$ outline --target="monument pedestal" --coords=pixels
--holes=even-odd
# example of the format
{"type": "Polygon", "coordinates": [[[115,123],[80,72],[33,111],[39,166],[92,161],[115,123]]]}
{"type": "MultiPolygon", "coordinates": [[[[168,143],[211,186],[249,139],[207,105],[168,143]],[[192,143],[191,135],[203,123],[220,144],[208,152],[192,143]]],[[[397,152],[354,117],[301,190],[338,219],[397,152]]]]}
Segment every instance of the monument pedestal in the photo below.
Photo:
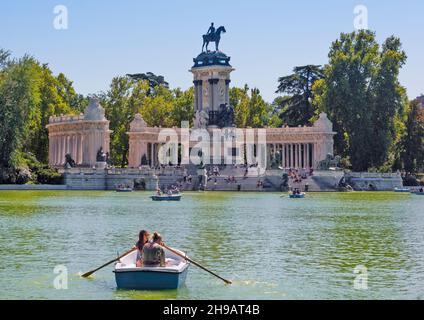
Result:
{"type": "Polygon", "coordinates": [[[105,169],[107,165],[107,163],[105,162],[96,162],[96,166],[95,164],[96,169],[105,169]]]}

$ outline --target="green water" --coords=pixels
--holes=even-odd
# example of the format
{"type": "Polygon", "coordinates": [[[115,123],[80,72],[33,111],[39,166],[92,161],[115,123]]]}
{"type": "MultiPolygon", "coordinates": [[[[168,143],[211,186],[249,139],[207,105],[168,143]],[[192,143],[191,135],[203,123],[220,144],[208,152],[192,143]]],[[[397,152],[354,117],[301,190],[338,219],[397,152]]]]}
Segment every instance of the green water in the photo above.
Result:
{"type": "Polygon", "coordinates": [[[186,193],[181,202],[152,202],[149,198],[150,193],[138,193],[49,191],[0,191],[0,299],[290,299],[424,299],[424,197],[406,194],[388,193],[347,193],[309,194],[305,200],[284,198],[275,193],[186,193]],[[117,290],[111,265],[99,271],[89,280],[81,278],[78,274],[93,269],[133,246],[140,228],[160,231],[168,244],[188,252],[189,255],[223,276],[234,280],[234,284],[229,286],[191,265],[185,286],[179,290],[153,292],[117,290]],[[368,273],[368,289],[358,290],[354,288],[354,268],[359,265],[367,266],[368,273]],[[53,282],[57,275],[53,271],[56,265],[65,265],[68,271],[68,290],[55,289],[53,282]]]}

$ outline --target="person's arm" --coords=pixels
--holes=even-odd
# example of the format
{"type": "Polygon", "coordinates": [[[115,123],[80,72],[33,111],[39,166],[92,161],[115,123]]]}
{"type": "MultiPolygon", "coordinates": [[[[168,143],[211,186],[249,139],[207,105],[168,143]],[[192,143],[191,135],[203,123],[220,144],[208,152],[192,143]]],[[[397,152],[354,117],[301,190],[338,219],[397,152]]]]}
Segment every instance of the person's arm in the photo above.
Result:
{"type": "Polygon", "coordinates": [[[163,248],[160,248],[161,252],[160,250],[160,265],[161,267],[165,267],[166,263],[165,265],[165,253],[163,248]]]}
{"type": "Polygon", "coordinates": [[[137,252],[136,263],[136,267],[142,267],[142,255],[139,249],[137,252]]]}

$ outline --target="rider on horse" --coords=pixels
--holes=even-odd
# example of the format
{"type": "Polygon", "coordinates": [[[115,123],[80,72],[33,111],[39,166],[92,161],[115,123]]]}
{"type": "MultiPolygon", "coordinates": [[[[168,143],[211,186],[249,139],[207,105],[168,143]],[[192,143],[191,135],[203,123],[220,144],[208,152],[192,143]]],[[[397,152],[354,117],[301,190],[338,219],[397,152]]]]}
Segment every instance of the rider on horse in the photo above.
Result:
{"type": "Polygon", "coordinates": [[[206,34],[207,35],[212,35],[214,34],[216,30],[215,29],[214,24],[212,21],[211,25],[208,30],[206,34]]]}

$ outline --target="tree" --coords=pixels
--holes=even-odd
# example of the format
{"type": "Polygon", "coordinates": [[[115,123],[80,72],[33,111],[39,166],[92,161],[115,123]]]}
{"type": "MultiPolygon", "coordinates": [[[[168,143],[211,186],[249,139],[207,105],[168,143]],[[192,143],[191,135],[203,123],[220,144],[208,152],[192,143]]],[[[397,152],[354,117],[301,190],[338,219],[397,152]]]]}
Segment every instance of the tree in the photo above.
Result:
{"type": "Polygon", "coordinates": [[[279,78],[279,85],[276,93],[283,93],[289,95],[281,100],[279,106],[281,110],[280,116],[284,123],[290,126],[307,125],[314,114],[315,110],[312,103],[313,99],[313,94],[312,87],[315,82],[316,81],[323,78],[323,71],[321,66],[315,65],[305,65],[307,66],[294,67],[293,74],[279,78]]]}
{"type": "Polygon", "coordinates": [[[191,126],[193,122],[194,106],[194,87],[190,87],[188,90],[184,91],[178,88],[173,91],[175,98],[173,102],[173,106],[171,112],[172,126],[180,127],[182,121],[188,121],[191,126]]]}
{"type": "Polygon", "coordinates": [[[236,126],[241,128],[252,127],[263,127],[269,123],[269,113],[271,109],[269,104],[265,102],[260,93],[259,89],[255,88],[250,90],[250,96],[249,93],[249,89],[247,85],[243,88],[231,88],[229,93],[230,97],[230,104],[234,109],[235,122],[236,126]]]}
{"type": "Polygon", "coordinates": [[[240,88],[234,87],[230,89],[229,94],[230,105],[234,108],[235,125],[240,128],[244,128],[247,126],[247,122],[249,113],[249,103],[250,99],[248,95],[248,88],[246,84],[244,88],[240,88]]]}
{"type": "Polygon", "coordinates": [[[70,104],[72,95],[75,96],[75,91],[72,86],[72,83],[67,81],[63,74],[55,77],[47,64],[41,65],[37,62],[34,66],[36,72],[39,74],[40,80],[38,89],[40,93],[40,103],[37,108],[38,112],[38,116],[32,124],[28,141],[28,150],[35,154],[36,158],[43,163],[48,163],[48,131],[46,128],[50,116],[64,114],[74,114],[79,112],[73,109],[70,104]],[[64,89],[63,85],[66,81],[66,89],[64,89]]]}
{"type": "Polygon", "coordinates": [[[8,62],[9,61],[10,53],[10,52],[0,48],[0,70],[4,68],[8,62]]]}
{"type": "Polygon", "coordinates": [[[251,90],[251,95],[249,105],[249,110],[248,117],[246,125],[251,127],[258,128],[263,127],[268,124],[268,114],[270,110],[270,105],[266,103],[260,94],[259,89],[255,88],[251,90]]]}
{"type": "Polygon", "coordinates": [[[138,81],[147,81],[149,82],[149,86],[148,95],[150,95],[154,93],[156,87],[158,87],[162,86],[166,88],[169,88],[169,84],[165,80],[163,76],[159,75],[155,75],[155,74],[151,72],[146,72],[148,73],[131,74],[127,74],[128,77],[133,80],[138,81]]]}
{"type": "MultiPolygon", "coordinates": [[[[134,98],[130,104],[130,98],[134,88],[134,81],[127,77],[117,77],[113,78],[108,92],[102,95],[100,99],[102,104],[105,109],[105,113],[106,117],[110,122],[109,126],[112,131],[110,143],[110,155],[112,163],[124,167],[127,163],[128,143],[128,136],[126,133],[129,129],[129,124],[134,118],[136,112],[134,104],[134,98]]],[[[143,82],[139,84],[142,86],[143,82]]]]}
{"type": "Polygon", "coordinates": [[[392,37],[386,40],[381,51],[373,32],[365,30],[342,35],[332,44],[329,55],[329,62],[324,69],[325,78],[317,81],[313,86],[314,100],[319,106],[321,111],[325,111],[333,122],[334,128],[337,133],[335,140],[335,150],[339,155],[349,158],[354,171],[365,171],[372,167],[381,167],[389,158],[389,152],[396,135],[395,119],[401,117],[405,99],[405,90],[399,85],[398,78],[399,70],[405,62],[406,56],[401,48],[399,39],[392,37]]]}
{"type": "Polygon", "coordinates": [[[373,139],[369,141],[373,149],[371,161],[372,165],[376,167],[383,166],[390,156],[390,150],[394,142],[399,142],[400,136],[400,128],[396,125],[405,112],[408,103],[405,89],[399,83],[398,78],[401,67],[405,64],[407,58],[405,53],[402,49],[400,39],[390,36],[383,44],[379,57],[374,78],[371,84],[372,95],[371,102],[372,108],[373,139]]]}
{"type": "Polygon", "coordinates": [[[24,57],[16,61],[11,62],[1,73],[0,80],[0,167],[7,168],[14,168],[23,164],[23,153],[26,141],[30,133],[30,129],[35,127],[39,121],[40,115],[37,107],[40,102],[40,89],[39,91],[40,76],[36,68],[37,63],[34,59],[28,56],[24,57]]]}
{"type": "Polygon", "coordinates": [[[406,129],[401,141],[402,150],[401,155],[401,160],[403,164],[403,168],[408,172],[415,173],[424,169],[424,109],[420,106],[417,100],[411,102],[406,122],[405,123],[406,129]]]}

